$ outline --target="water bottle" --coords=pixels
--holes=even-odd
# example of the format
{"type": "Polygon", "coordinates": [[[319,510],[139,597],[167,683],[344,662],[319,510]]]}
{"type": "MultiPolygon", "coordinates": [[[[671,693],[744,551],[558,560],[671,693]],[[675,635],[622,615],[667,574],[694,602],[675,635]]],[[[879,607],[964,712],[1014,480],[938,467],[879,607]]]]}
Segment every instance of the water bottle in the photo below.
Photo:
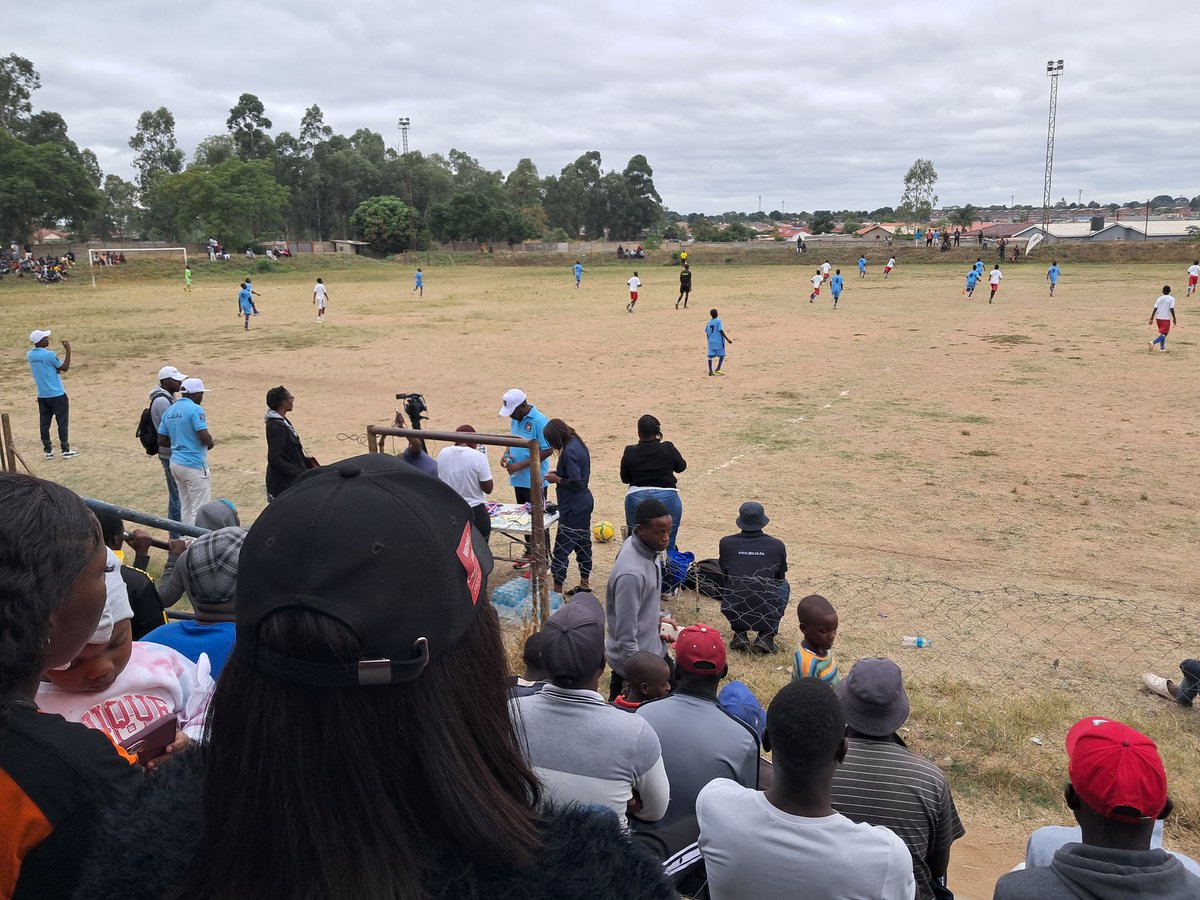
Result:
{"type": "Polygon", "coordinates": [[[910,647],[923,648],[931,646],[932,641],[926,638],[918,636],[905,636],[901,638],[903,644],[910,647]]]}

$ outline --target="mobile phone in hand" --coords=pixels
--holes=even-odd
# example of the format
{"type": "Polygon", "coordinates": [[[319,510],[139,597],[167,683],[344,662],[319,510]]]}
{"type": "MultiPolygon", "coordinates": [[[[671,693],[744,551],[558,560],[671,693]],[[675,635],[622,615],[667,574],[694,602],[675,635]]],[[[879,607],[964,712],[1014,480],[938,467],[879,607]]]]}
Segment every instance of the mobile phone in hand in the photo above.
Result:
{"type": "Polygon", "coordinates": [[[175,716],[167,716],[148,727],[121,741],[120,746],[130,753],[136,755],[138,763],[143,765],[163,755],[167,746],[175,740],[178,729],[178,723],[175,716]]]}

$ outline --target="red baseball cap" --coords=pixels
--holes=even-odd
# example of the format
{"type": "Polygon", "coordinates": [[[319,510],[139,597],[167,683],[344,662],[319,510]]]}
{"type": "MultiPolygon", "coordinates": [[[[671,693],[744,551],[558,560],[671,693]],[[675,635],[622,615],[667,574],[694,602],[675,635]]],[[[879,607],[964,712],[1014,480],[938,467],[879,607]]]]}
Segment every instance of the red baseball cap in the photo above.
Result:
{"type": "Polygon", "coordinates": [[[694,624],[684,628],[679,634],[674,645],[678,667],[689,673],[703,676],[718,675],[726,668],[726,649],[724,641],[720,634],[714,627],[702,624],[694,624]]]}
{"type": "Polygon", "coordinates": [[[1086,717],[1073,725],[1066,737],[1070,781],[1081,801],[1107,818],[1136,824],[1159,817],[1167,802],[1167,783],[1165,770],[1154,741],[1124,723],[1097,717],[1086,717]]]}

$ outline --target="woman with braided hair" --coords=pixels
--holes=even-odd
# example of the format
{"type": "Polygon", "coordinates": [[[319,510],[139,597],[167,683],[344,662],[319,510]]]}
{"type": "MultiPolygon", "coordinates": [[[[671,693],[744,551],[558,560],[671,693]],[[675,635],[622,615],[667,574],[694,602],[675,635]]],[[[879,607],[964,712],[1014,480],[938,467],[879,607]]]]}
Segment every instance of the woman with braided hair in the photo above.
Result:
{"type": "Polygon", "coordinates": [[[4,797],[4,821],[0,828],[0,897],[68,897],[74,891],[82,862],[90,849],[103,804],[117,791],[136,785],[142,770],[101,732],[39,711],[34,700],[44,670],[72,663],[94,631],[106,604],[106,553],[97,520],[77,495],[53,482],[16,474],[0,474],[0,623],[0,796],[4,797]]]}

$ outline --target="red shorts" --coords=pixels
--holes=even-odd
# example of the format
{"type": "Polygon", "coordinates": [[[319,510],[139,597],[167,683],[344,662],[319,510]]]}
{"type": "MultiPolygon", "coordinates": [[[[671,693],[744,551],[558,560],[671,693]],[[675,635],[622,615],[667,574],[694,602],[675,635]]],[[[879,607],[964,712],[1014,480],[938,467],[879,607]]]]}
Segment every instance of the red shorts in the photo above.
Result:
{"type": "Polygon", "coordinates": [[[1156,319],[1156,323],[1159,333],[1165,336],[1169,333],[1172,324],[1170,319],[1156,319]]]}
{"type": "Polygon", "coordinates": [[[1188,277],[1188,282],[1189,286],[1196,286],[1200,280],[1200,276],[1190,275],[1188,277]]]}
{"type": "Polygon", "coordinates": [[[885,266],[884,271],[885,274],[890,273],[891,269],[893,268],[889,266],[885,266]]]}
{"type": "Polygon", "coordinates": [[[828,281],[831,277],[829,273],[825,273],[823,276],[823,281],[828,281]]]}
{"type": "Polygon", "coordinates": [[[636,301],[638,298],[638,292],[636,291],[631,291],[630,294],[631,301],[636,301]]]}
{"type": "Polygon", "coordinates": [[[991,283],[990,286],[991,292],[994,293],[999,290],[999,283],[991,283]]]}
{"type": "Polygon", "coordinates": [[[816,296],[820,294],[820,286],[816,286],[815,288],[814,286],[813,292],[816,296]]]}

